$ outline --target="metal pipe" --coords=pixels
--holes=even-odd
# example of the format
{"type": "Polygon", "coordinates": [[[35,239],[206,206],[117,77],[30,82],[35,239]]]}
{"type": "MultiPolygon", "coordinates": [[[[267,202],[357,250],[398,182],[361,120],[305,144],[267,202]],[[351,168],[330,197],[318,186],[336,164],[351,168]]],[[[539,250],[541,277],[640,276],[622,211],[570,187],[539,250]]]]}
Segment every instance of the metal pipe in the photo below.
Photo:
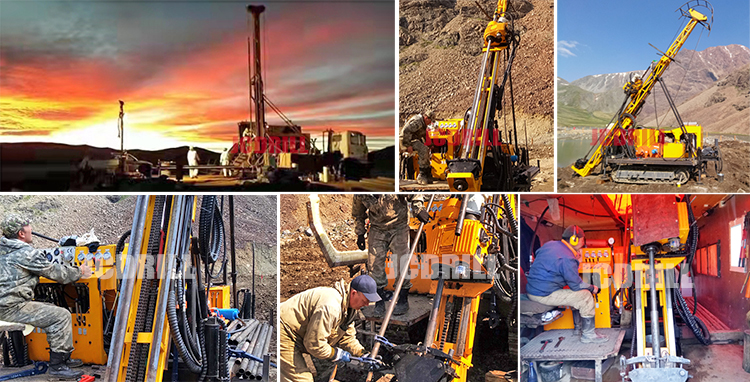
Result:
{"type": "Polygon", "coordinates": [[[241,335],[236,339],[237,343],[241,343],[244,341],[249,341],[253,338],[254,334],[259,328],[260,322],[256,320],[254,320],[251,324],[252,326],[246,331],[241,333],[241,335]]]}
{"type": "Polygon", "coordinates": [[[167,301],[171,291],[171,284],[176,261],[177,246],[181,241],[185,224],[190,224],[189,220],[185,219],[187,211],[186,212],[187,201],[193,197],[191,196],[178,195],[173,197],[172,208],[172,212],[170,215],[166,246],[160,274],[162,279],[160,284],[158,297],[154,319],[154,327],[152,335],[151,346],[152,351],[150,351],[146,374],[146,378],[148,382],[155,382],[161,374],[161,370],[159,370],[159,360],[161,352],[155,350],[161,348],[162,337],[164,333],[166,312],[167,308],[167,301]]]}
{"type": "Polygon", "coordinates": [[[251,310],[251,318],[255,319],[255,276],[256,272],[255,261],[255,248],[254,243],[255,242],[251,243],[252,255],[252,287],[251,310]]]}
{"type": "Polygon", "coordinates": [[[309,194],[310,202],[307,206],[308,210],[308,220],[312,231],[330,267],[334,267],[346,265],[354,265],[366,262],[368,255],[368,251],[338,251],[333,245],[325,230],[320,217],[319,196],[316,194],[309,194]]]}
{"type": "MultiPolygon", "coordinates": [[[[265,341],[270,328],[270,326],[264,323],[262,327],[259,335],[256,342],[252,348],[251,354],[259,358],[262,351],[262,346],[265,341]]],[[[257,361],[251,360],[246,371],[247,373],[251,373],[255,368],[257,364],[257,361]]]]}
{"type": "Polygon", "coordinates": [[[116,382],[119,372],[127,327],[126,324],[131,303],[134,285],[136,278],[137,269],[139,264],[138,260],[141,249],[146,216],[149,203],[150,196],[144,195],[139,195],[137,199],[131,230],[131,244],[129,246],[123,273],[125,278],[122,282],[121,287],[119,304],[117,309],[107,365],[104,376],[104,382],[116,382]]]}
{"type": "Polygon", "coordinates": [[[59,239],[55,239],[45,235],[35,232],[32,231],[32,235],[48,240],[57,243],[59,243],[59,239]]]}
{"type": "MultiPolygon", "coordinates": [[[[261,324],[253,334],[248,347],[248,353],[253,354],[254,347],[255,347],[262,332],[263,327],[261,324]]],[[[246,374],[249,364],[252,361],[248,358],[246,358],[241,361],[240,368],[241,373],[246,374]]]]}
{"type": "MultiPolygon", "coordinates": [[[[261,349],[261,351],[258,357],[261,358],[268,354],[272,337],[273,331],[273,327],[269,325],[269,329],[267,333],[266,338],[261,349]]],[[[261,376],[262,372],[263,364],[257,361],[254,369],[253,374],[257,378],[261,376]]]]}
{"type": "MultiPolygon", "coordinates": [[[[388,306],[379,331],[379,336],[384,336],[386,330],[394,309],[399,297],[400,292],[410,265],[411,260],[418,244],[420,240],[414,240],[408,258],[403,264],[399,278],[394,288],[394,293],[391,302],[388,306]]],[[[380,342],[375,342],[371,354],[371,358],[376,358],[380,347],[380,342]]],[[[419,238],[423,230],[425,224],[423,221],[420,225],[415,237],[419,238]]],[[[432,205],[436,194],[432,194],[426,210],[430,211],[432,205]]],[[[373,372],[369,371],[365,382],[370,382],[373,376],[373,372]]]]}
{"type": "Polygon", "coordinates": [[[462,196],[462,200],[456,225],[455,232],[455,236],[460,236],[462,231],[465,219],[466,210],[468,205],[468,203],[470,196],[469,194],[465,194],[462,196]]]}
{"type": "Polygon", "coordinates": [[[229,194],[228,204],[229,202],[229,214],[230,236],[230,245],[231,267],[231,274],[232,286],[231,290],[233,301],[233,307],[237,308],[239,307],[237,291],[236,287],[237,283],[236,258],[235,245],[235,237],[234,230],[235,226],[234,217],[234,196],[229,194]]]}
{"type": "Polygon", "coordinates": [[[233,332],[242,321],[239,319],[235,319],[237,320],[232,321],[227,328],[227,332],[233,332]]]}
{"type": "MultiPolygon", "coordinates": [[[[491,48],[488,43],[487,49],[483,58],[478,81],[476,86],[474,98],[472,104],[470,121],[468,126],[471,137],[463,143],[463,150],[461,153],[461,159],[467,159],[470,154],[469,151],[473,151],[473,145],[475,141],[475,135],[477,111],[479,107],[480,95],[482,91],[487,63],[491,48]]],[[[462,139],[466,139],[465,133],[462,139]]]]}
{"type": "Polygon", "coordinates": [[[436,330],[437,321],[437,317],[442,296],[444,285],[444,281],[442,273],[439,276],[437,285],[436,292],[433,298],[433,305],[430,314],[426,335],[424,340],[425,348],[431,347],[433,343],[436,330]]]}
{"type": "Polygon", "coordinates": [[[646,250],[649,256],[649,284],[650,292],[651,336],[653,354],[656,358],[657,367],[659,367],[660,349],[659,319],[657,306],[658,302],[657,296],[655,274],[655,246],[647,246],[646,250]]]}

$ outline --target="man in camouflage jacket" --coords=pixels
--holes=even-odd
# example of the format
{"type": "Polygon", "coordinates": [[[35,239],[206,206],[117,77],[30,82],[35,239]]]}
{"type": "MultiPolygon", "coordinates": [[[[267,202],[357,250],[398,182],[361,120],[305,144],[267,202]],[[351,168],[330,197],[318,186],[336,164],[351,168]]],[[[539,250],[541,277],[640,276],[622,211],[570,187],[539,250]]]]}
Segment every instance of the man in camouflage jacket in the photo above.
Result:
{"type": "MultiPolygon", "coordinates": [[[[384,289],[389,283],[385,268],[387,254],[389,249],[393,255],[391,259],[395,270],[394,288],[399,277],[401,268],[409,256],[409,207],[419,220],[425,222],[429,222],[429,215],[425,209],[423,196],[418,194],[407,195],[401,194],[386,194],[366,195],[356,194],[353,196],[352,215],[355,220],[355,232],[358,236],[357,243],[360,250],[365,250],[365,234],[367,230],[364,222],[369,218],[370,225],[367,241],[368,255],[367,268],[368,272],[377,283],[377,291],[382,300],[376,303],[375,315],[380,316],[384,315],[386,297],[384,289]]],[[[402,286],[397,304],[393,311],[393,315],[400,315],[408,312],[408,293],[412,285],[408,274],[402,286]]]]}
{"type": "Polygon", "coordinates": [[[425,143],[427,131],[427,126],[431,124],[434,117],[433,111],[426,111],[425,113],[415,115],[408,120],[402,129],[400,135],[401,143],[409,153],[416,151],[418,155],[419,170],[419,174],[417,178],[418,183],[424,185],[431,183],[430,149],[425,143]]]}
{"type": "Polygon", "coordinates": [[[41,275],[62,284],[69,284],[91,275],[91,271],[85,264],[80,267],[51,263],[41,251],[35,249],[30,245],[32,241],[32,232],[29,220],[16,215],[5,216],[0,226],[3,235],[0,239],[0,320],[27,324],[40,328],[46,332],[50,350],[50,358],[49,371],[50,375],[67,378],[79,378],[83,373],[70,370],[70,366],[77,367],[82,365],[81,360],[71,360],[70,355],[73,350],[72,323],[71,313],[67,309],[47,303],[33,301],[35,288],[41,275]]]}

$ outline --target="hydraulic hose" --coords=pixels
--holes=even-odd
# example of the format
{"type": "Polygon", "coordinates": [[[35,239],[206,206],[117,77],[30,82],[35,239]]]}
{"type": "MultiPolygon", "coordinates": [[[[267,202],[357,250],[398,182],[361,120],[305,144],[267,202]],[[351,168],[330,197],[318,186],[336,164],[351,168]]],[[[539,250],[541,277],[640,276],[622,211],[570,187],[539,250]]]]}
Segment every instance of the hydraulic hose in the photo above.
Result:
{"type": "MultiPolygon", "coordinates": [[[[677,310],[681,318],[688,326],[699,341],[704,345],[709,345],[711,342],[710,337],[710,333],[705,325],[699,318],[694,315],[695,310],[697,310],[697,295],[694,294],[695,308],[692,314],[683,296],[679,284],[679,279],[680,275],[678,273],[678,284],[676,288],[673,288],[673,300],[677,310]]],[[[688,244],[686,260],[686,265],[690,270],[696,252],[699,235],[699,231],[695,223],[695,218],[690,203],[690,196],[685,194],[685,199],[688,205],[687,209],[690,227],[688,238],[688,244]]]]}
{"type": "MultiPolygon", "coordinates": [[[[202,319],[198,324],[198,334],[200,346],[202,350],[203,354],[206,354],[206,350],[204,330],[204,323],[202,319]]],[[[199,374],[198,382],[205,382],[208,371],[208,366],[206,361],[201,364],[200,376],[199,374]]]]}
{"type": "Polygon", "coordinates": [[[222,216],[217,204],[217,196],[203,196],[201,204],[201,210],[199,220],[199,246],[203,262],[211,263],[215,262],[221,253],[223,242],[224,230],[222,216]]]}
{"type": "Polygon", "coordinates": [[[168,298],[167,311],[167,315],[170,329],[174,343],[181,358],[185,363],[191,372],[197,374],[202,372],[203,364],[205,362],[200,362],[194,358],[193,354],[188,349],[181,332],[180,331],[176,309],[175,293],[170,293],[168,298]]]}
{"type": "Polygon", "coordinates": [[[123,252],[125,244],[131,234],[131,229],[122,234],[118,241],[116,245],[115,252],[115,267],[118,278],[118,280],[122,280],[123,268],[120,262],[121,258],[120,254],[123,252]]]}

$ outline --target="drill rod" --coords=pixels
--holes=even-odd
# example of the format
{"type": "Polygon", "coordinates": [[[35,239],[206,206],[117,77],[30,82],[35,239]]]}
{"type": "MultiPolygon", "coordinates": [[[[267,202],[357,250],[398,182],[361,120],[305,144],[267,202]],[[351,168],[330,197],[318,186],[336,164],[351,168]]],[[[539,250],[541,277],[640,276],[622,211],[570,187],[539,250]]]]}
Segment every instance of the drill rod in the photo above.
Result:
{"type": "MultiPolygon", "coordinates": [[[[419,238],[426,223],[422,222],[416,234],[416,238],[412,244],[408,259],[402,265],[400,276],[394,288],[394,293],[392,297],[391,302],[388,306],[379,331],[379,336],[384,336],[386,330],[394,309],[407,273],[409,270],[409,266],[414,253],[419,242],[419,238]]],[[[371,354],[371,358],[376,359],[380,346],[380,342],[375,342],[371,354]]],[[[433,203],[436,194],[432,194],[427,209],[428,213],[433,203]]],[[[365,382],[370,382],[373,376],[373,372],[369,371],[365,382]]]]}
{"type": "Polygon", "coordinates": [[[657,367],[659,367],[660,349],[659,319],[657,305],[658,304],[656,287],[655,272],[655,261],[654,257],[656,249],[652,246],[648,246],[646,250],[649,256],[649,278],[650,298],[651,330],[652,349],[653,354],[656,358],[657,367]]]}

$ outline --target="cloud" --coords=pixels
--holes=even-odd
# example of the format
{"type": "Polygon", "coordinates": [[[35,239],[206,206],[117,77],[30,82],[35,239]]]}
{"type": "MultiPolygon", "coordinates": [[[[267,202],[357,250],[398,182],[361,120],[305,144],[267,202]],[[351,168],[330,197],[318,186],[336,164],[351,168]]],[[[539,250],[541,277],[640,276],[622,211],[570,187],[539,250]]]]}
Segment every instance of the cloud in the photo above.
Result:
{"type": "Polygon", "coordinates": [[[571,50],[575,49],[579,44],[577,41],[571,41],[561,40],[557,42],[558,50],[558,54],[563,57],[574,57],[576,56],[571,50]]]}
{"type": "MultiPolygon", "coordinates": [[[[153,149],[178,143],[205,142],[223,146],[237,135],[237,122],[248,118],[247,22],[232,4],[198,3],[180,8],[168,3],[96,3],[92,8],[70,7],[67,2],[54,3],[55,13],[31,1],[4,8],[2,35],[0,47],[0,135],[48,136],[52,133],[78,143],[120,147],[116,127],[119,99],[125,100],[126,147],[149,146],[153,149]]],[[[369,136],[393,139],[395,80],[393,41],[393,4],[354,4],[275,6],[267,8],[263,21],[263,70],[266,95],[291,119],[309,133],[327,128],[359,130],[369,136]],[[369,14],[364,20],[353,15],[369,14]]],[[[281,120],[267,107],[267,121],[279,125],[281,120]]]]}

